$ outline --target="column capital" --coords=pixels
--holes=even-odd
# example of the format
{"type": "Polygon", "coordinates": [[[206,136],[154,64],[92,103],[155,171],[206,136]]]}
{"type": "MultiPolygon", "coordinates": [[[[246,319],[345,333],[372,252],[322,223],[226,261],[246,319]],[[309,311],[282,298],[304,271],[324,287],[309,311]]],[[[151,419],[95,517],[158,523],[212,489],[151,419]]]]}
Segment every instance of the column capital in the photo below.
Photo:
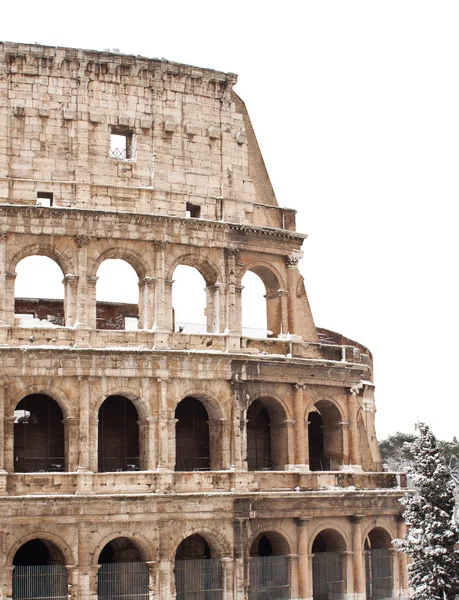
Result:
{"type": "Polygon", "coordinates": [[[90,235],[80,234],[82,235],[77,235],[73,237],[75,245],[79,248],[84,248],[88,246],[92,239],[90,235]]]}
{"type": "Polygon", "coordinates": [[[168,244],[170,242],[163,240],[154,240],[150,243],[157,249],[164,250],[168,244]]]}
{"type": "Polygon", "coordinates": [[[364,517],[364,515],[351,515],[347,517],[352,524],[360,524],[364,517]]]}
{"type": "Polygon", "coordinates": [[[301,527],[306,527],[312,519],[312,517],[306,517],[300,516],[302,517],[298,517],[295,519],[298,526],[301,527]]]}

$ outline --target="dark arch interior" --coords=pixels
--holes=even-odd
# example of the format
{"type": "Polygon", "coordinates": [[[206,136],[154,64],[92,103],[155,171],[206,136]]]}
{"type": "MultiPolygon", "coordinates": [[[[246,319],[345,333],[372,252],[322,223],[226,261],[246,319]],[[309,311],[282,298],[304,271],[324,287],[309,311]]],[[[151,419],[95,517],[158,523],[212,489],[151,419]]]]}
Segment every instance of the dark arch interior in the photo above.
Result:
{"type": "Polygon", "coordinates": [[[137,410],[131,401],[124,397],[115,395],[107,398],[99,409],[98,442],[99,472],[116,471],[134,471],[140,468],[139,450],[138,417],[137,410]]]}
{"type": "Polygon", "coordinates": [[[175,470],[179,471],[210,470],[210,450],[208,414],[203,404],[197,399],[193,397],[186,397],[176,406],[175,417],[177,419],[176,428],[176,463],[175,470]]]}
{"type": "Polygon", "coordinates": [[[14,437],[14,472],[65,471],[64,429],[62,411],[56,402],[48,396],[43,394],[31,394],[21,400],[15,410],[14,437]]]}
{"type": "Polygon", "coordinates": [[[272,469],[271,438],[271,421],[268,411],[260,401],[256,400],[251,405],[247,413],[247,464],[249,470],[263,470],[272,469]]]}
{"type": "Polygon", "coordinates": [[[265,533],[258,535],[253,542],[250,551],[250,555],[253,557],[257,557],[280,556],[289,554],[289,547],[287,542],[283,536],[276,532],[265,532],[265,533]]]}
{"type": "Polygon", "coordinates": [[[99,556],[98,563],[101,564],[119,563],[134,562],[141,562],[142,558],[141,554],[137,546],[129,539],[124,537],[120,537],[110,541],[102,550],[99,556]]]}
{"type": "Polygon", "coordinates": [[[309,453],[310,469],[313,471],[323,471],[338,470],[343,460],[341,419],[339,411],[330,401],[319,401],[315,406],[315,410],[308,413],[308,423],[309,453]]]}
{"type": "Polygon", "coordinates": [[[391,537],[388,532],[381,528],[376,528],[371,530],[367,537],[365,544],[366,549],[387,549],[392,547],[391,537]]]}
{"type": "Polygon", "coordinates": [[[21,546],[16,553],[13,559],[13,565],[18,566],[46,565],[55,564],[65,564],[62,553],[55,545],[50,542],[37,539],[33,539],[21,546]]]}
{"type": "Polygon", "coordinates": [[[336,531],[331,529],[327,529],[319,533],[316,537],[313,543],[312,549],[312,553],[333,552],[342,552],[346,549],[344,540],[341,535],[336,531]]]}
{"type": "Polygon", "coordinates": [[[179,545],[176,552],[176,560],[211,559],[211,548],[205,539],[200,534],[193,534],[182,541],[179,545]]]}

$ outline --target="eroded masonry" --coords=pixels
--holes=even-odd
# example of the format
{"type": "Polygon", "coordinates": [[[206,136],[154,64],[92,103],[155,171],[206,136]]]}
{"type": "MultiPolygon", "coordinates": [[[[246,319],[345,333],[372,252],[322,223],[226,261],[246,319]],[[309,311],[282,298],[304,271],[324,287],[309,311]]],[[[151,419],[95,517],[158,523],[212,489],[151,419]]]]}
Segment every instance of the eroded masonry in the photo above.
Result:
{"type": "Polygon", "coordinates": [[[110,53],[0,42],[0,518],[0,599],[151,599],[199,600],[288,598],[297,599],[379,599],[404,597],[407,588],[405,555],[392,551],[391,540],[404,534],[399,501],[404,485],[403,476],[383,471],[374,428],[375,409],[371,354],[365,347],[338,334],[315,327],[298,264],[305,236],[295,231],[295,211],[278,206],[244,103],[234,92],[235,75],[158,60],[110,53]],[[205,323],[198,330],[177,318],[173,306],[174,278],[183,266],[193,268],[205,281],[205,323]],[[106,260],[130,264],[139,283],[135,302],[106,301],[97,293],[106,260]],[[45,257],[58,270],[62,294],[20,294],[21,265],[37,256],[45,257]],[[263,334],[242,329],[243,278],[250,271],[264,283],[267,323],[263,334]]]}

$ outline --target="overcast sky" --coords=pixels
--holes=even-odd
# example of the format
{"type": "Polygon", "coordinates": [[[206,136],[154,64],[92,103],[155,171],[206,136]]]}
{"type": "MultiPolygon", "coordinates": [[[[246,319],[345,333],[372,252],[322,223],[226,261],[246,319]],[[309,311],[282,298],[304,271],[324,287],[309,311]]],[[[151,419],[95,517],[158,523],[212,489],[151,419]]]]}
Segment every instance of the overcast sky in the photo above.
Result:
{"type": "Polygon", "coordinates": [[[448,440],[459,433],[459,394],[455,380],[459,355],[458,224],[459,102],[459,2],[391,0],[274,2],[234,1],[225,3],[197,1],[169,2],[59,2],[26,0],[19,4],[3,3],[0,18],[0,40],[97,49],[116,48],[123,52],[161,58],[238,73],[240,79],[235,89],[246,102],[280,206],[297,208],[297,229],[309,235],[303,247],[305,255],[301,265],[316,324],[339,332],[368,346],[374,354],[378,436],[382,438],[396,431],[412,431],[417,418],[429,423],[437,436],[448,440]]]}

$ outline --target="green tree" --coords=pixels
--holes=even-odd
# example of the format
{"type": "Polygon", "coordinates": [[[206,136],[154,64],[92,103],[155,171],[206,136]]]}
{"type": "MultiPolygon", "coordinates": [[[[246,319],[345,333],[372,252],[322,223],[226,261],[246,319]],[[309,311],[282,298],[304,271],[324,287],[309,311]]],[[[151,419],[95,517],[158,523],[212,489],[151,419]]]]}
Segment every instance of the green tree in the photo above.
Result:
{"type": "Polygon", "coordinates": [[[411,561],[409,568],[410,584],[414,591],[412,600],[454,600],[459,593],[459,552],[457,548],[459,541],[459,530],[454,521],[454,484],[449,467],[445,465],[444,460],[441,455],[441,446],[425,424],[419,424],[419,435],[409,446],[409,451],[414,458],[408,470],[416,489],[415,493],[408,495],[401,501],[405,508],[404,517],[408,527],[406,539],[396,541],[396,547],[410,555],[411,561]]]}

